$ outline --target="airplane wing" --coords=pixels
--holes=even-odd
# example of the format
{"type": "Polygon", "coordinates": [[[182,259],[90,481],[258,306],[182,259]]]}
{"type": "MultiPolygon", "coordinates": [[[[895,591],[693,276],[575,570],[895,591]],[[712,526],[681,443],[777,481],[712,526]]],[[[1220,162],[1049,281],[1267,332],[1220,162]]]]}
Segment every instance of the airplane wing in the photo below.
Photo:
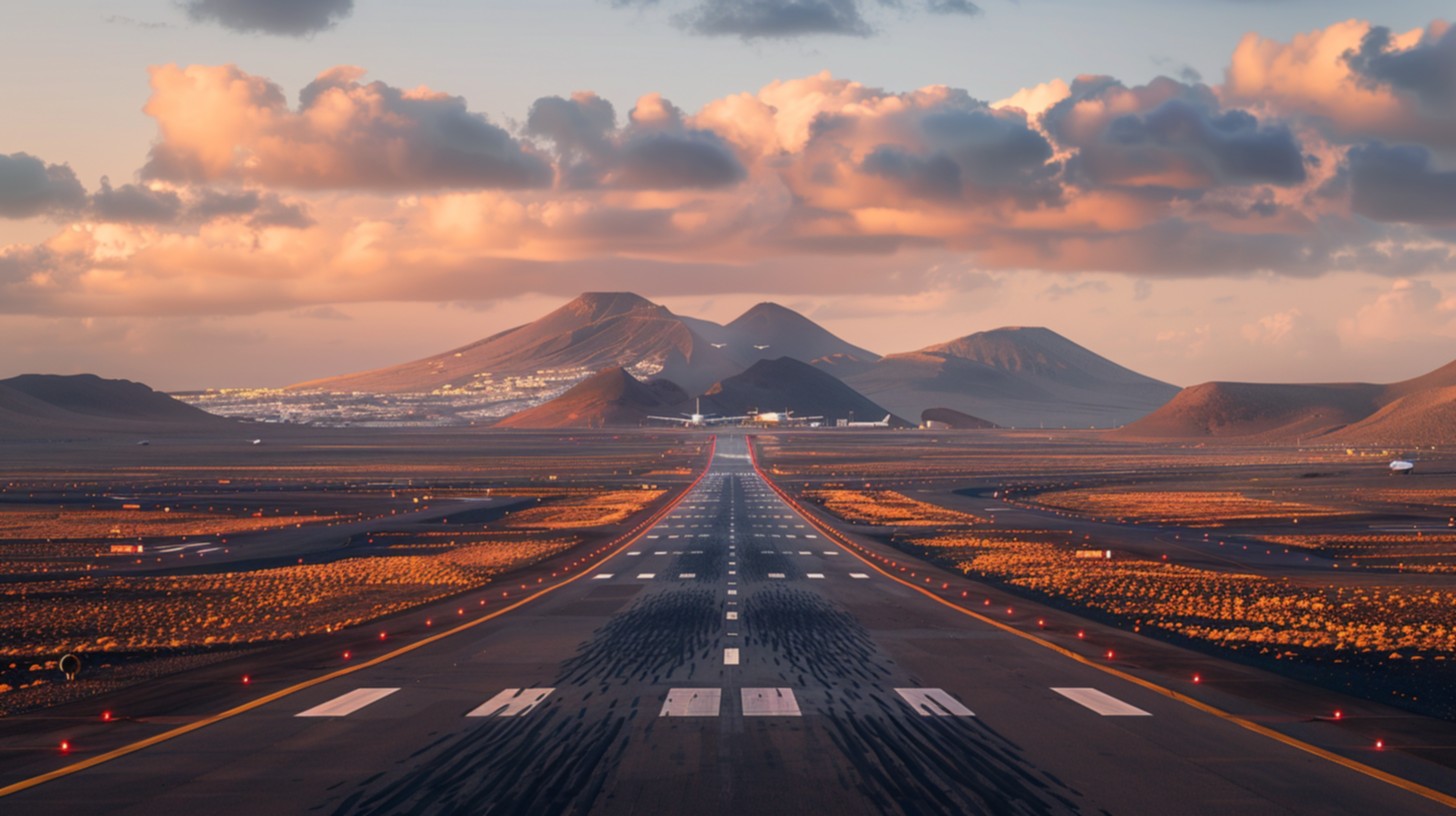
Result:
{"type": "Polygon", "coordinates": [[[691,419],[688,418],[678,417],[647,416],[646,419],[651,420],[676,423],[681,424],[691,424],[691,419]]]}
{"type": "Polygon", "coordinates": [[[708,424],[720,424],[745,421],[751,417],[747,416],[734,416],[732,417],[715,417],[707,418],[703,421],[708,424]]]}

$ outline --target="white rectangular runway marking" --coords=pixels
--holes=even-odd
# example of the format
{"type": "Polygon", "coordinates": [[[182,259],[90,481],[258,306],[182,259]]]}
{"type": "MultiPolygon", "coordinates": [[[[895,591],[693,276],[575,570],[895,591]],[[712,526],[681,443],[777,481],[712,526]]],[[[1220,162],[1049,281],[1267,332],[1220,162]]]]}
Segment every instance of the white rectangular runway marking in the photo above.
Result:
{"type": "Polygon", "coordinates": [[[599,573],[594,575],[592,580],[602,580],[611,579],[615,574],[603,573],[599,573]]]}
{"type": "Polygon", "coordinates": [[[725,665],[734,666],[739,665],[740,661],[740,650],[737,648],[725,648],[723,659],[725,665]]]}
{"type": "Polygon", "coordinates": [[[781,579],[785,578],[785,573],[769,573],[768,576],[771,579],[781,579]]]}
{"type": "Polygon", "coordinates": [[[727,589],[727,595],[732,596],[736,596],[739,592],[735,589],[727,589]]]}
{"type": "Polygon", "coordinates": [[[696,575],[695,573],[681,573],[679,576],[680,579],[695,579],[696,575]]]}
{"type": "Polygon", "coordinates": [[[726,620],[738,620],[738,613],[735,611],[730,611],[726,613],[726,620]]]}
{"type": "Polygon", "coordinates": [[[655,573],[641,573],[636,576],[638,580],[650,580],[655,578],[655,573]]]}
{"type": "Polygon", "coordinates": [[[808,573],[806,578],[813,579],[824,579],[825,575],[821,573],[808,573]]]}
{"type": "Polygon", "coordinates": [[[1152,716],[1149,712],[1128,704],[1094,688],[1052,688],[1053,691],[1103,716],[1152,716]]]}
{"type": "Polygon", "coordinates": [[[361,688],[294,715],[298,717],[339,717],[346,716],[386,697],[400,690],[399,688],[361,688]]]}
{"type": "Polygon", "coordinates": [[[660,717],[715,717],[719,715],[721,703],[721,689],[713,688],[674,688],[669,690],[660,713],[660,717]]]}
{"type": "Polygon", "coordinates": [[[965,717],[974,716],[973,712],[967,708],[945,691],[938,688],[896,688],[895,691],[921,716],[952,716],[965,717]]]}
{"type": "Polygon", "coordinates": [[[743,688],[741,692],[743,712],[744,716],[801,716],[801,711],[791,688],[743,688]]]}
{"type": "Polygon", "coordinates": [[[807,551],[800,551],[799,550],[798,555],[803,556],[808,556],[812,554],[811,552],[807,551]]]}
{"type": "Polygon", "coordinates": [[[856,579],[868,579],[870,575],[863,573],[850,573],[850,577],[856,579]]]}
{"type": "Polygon", "coordinates": [[[506,717],[513,717],[525,714],[532,710],[555,690],[551,688],[531,688],[523,689],[509,688],[502,691],[466,715],[472,718],[497,716],[506,717]]]}
{"type": "Polygon", "coordinates": [[[837,551],[824,551],[822,554],[825,556],[838,556],[840,553],[837,551]]]}
{"type": "Polygon", "coordinates": [[[642,552],[638,551],[631,551],[626,554],[629,556],[640,556],[642,552]]]}

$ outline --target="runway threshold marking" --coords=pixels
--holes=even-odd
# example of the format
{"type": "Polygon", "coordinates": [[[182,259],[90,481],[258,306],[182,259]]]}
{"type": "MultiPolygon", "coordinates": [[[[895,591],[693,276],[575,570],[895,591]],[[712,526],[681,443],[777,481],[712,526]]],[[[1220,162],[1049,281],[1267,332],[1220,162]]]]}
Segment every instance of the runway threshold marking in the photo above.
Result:
{"type": "Polygon", "coordinates": [[[525,689],[509,688],[503,690],[486,702],[469,712],[466,716],[472,718],[499,716],[504,717],[513,717],[523,715],[534,709],[553,692],[554,688],[529,688],[525,689]]]}
{"type": "MultiPolygon", "coordinates": [[[[284,688],[218,713],[63,767],[0,787],[1,798],[98,766],[241,715],[308,689],[388,662],[501,617],[585,577],[588,573],[583,570],[483,616],[405,645],[382,655],[284,688]]],[[[711,469],[716,452],[716,434],[711,440],[705,467],[677,498],[650,516],[621,539],[621,544],[596,562],[600,564],[618,556],[638,541],[693,493],[711,469]]]]}
{"type": "Polygon", "coordinates": [[[974,716],[972,711],[942,689],[936,688],[895,688],[896,693],[914,710],[921,716],[948,716],[967,717],[974,716]]]}
{"type": "Polygon", "coordinates": [[[718,717],[720,712],[722,690],[718,688],[672,688],[668,693],[660,712],[660,717],[718,717]]]}
{"type": "Polygon", "coordinates": [[[1057,688],[1053,687],[1052,691],[1102,716],[1152,716],[1151,713],[1124,702],[1095,688],[1057,688]]]}
{"type": "Polygon", "coordinates": [[[742,688],[741,693],[743,716],[802,716],[793,690],[789,688],[742,688]]]}
{"type": "Polygon", "coordinates": [[[724,665],[735,666],[740,664],[740,648],[725,648],[723,654],[723,659],[724,665]]]}
{"type": "Polygon", "coordinates": [[[349,715],[400,690],[399,688],[360,688],[296,714],[295,717],[340,717],[349,715]]]}
{"type": "MultiPolygon", "coordinates": [[[[1252,732],[1447,807],[1456,808],[1456,797],[1301,740],[1143,678],[1099,662],[1066,648],[952,602],[883,569],[857,551],[857,546],[846,537],[805,510],[761,471],[750,436],[748,443],[751,462],[755,472],[769,487],[826,537],[842,544],[852,556],[883,576],[949,609],[1054,652],[1083,665],[1154,692],[1252,732]]],[[[852,577],[869,577],[861,573],[851,573],[852,577]]]]}

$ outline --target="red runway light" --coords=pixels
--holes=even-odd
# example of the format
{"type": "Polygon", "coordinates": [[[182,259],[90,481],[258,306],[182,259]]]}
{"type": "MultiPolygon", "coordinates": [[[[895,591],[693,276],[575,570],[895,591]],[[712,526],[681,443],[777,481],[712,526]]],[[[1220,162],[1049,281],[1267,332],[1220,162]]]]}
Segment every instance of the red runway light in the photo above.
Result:
{"type": "Polygon", "coordinates": [[[352,655],[350,651],[345,651],[343,654],[343,659],[347,660],[351,659],[352,655]]]}
{"type": "Polygon", "coordinates": [[[68,753],[71,749],[71,745],[69,741],[65,741],[63,740],[60,744],[59,748],[62,753],[68,753]]]}
{"type": "Polygon", "coordinates": [[[1383,739],[1377,739],[1375,743],[1375,748],[1382,751],[1385,745],[1383,739]]]}
{"type": "Polygon", "coordinates": [[[109,711],[104,711],[102,717],[103,722],[108,722],[112,720],[112,713],[109,711]]]}
{"type": "Polygon", "coordinates": [[[250,675],[244,675],[242,678],[242,683],[245,685],[250,684],[251,680],[250,675]]]}
{"type": "Polygon", "coordinates": [[[1114,658],[1114,653],[1112,650],[1108,650],[1106,654],[1106,658],[1110,660],[1114,658]]]}
{"type": "Polygon", "coordinates": [[[1197,684],[1201,683],[1201,674],[1194,674],[1192,679],[1193,683],[1197,684]]]}
{"type": "Polygon", "coordinates": [[[1080,639],[1085,639],[1085,631],[1083,630],[1079,630],[1076,636],[1080,639]]]}
{"type": "Polygon", "coordinates": [[[961,593],[961,597],[964,598],[968,596],[968,591],[964,591],[961,593]]]}
{"type": "Polygon", "coordinates": [[[1044,618],[1040,618],[1037,621],[1038,628],[1039,627],[1044,629],[1046,624],[1044,618]]]}
{"type": "Polygon", "coordinates": [[[386,639],[386,632],[381,631],[379,634],[379,638],[381,641],[386,639]]]}
{"type": "Polygon", "coordinates": [[[1333,714],[1333,718],[1338,721],[1342,719],[1342,711],[1336,710],[1333,714]]]}
{"type": "Polygon", "coordinates": [[[463,616],[464,612],[463,608],[461,608],[457,610],[459,615],[463,616]]]}

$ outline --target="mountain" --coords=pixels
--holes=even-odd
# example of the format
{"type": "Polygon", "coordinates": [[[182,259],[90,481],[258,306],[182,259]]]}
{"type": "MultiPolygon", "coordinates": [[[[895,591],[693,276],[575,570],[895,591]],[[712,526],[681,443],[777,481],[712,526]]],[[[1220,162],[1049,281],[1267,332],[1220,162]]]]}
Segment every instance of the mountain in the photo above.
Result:
{"type": "Polygon", "coordinates": [[[993,429],[999,427],[994,423],[965,413],[942,407],[926,408],[921,414],[921,423],[926,424],[934,423],[956,430],[979,429],[993,429]]]}
{"type": "MultiPolygon", "coordinates": [[[[727,415],[742,415],[757,411],[769,412],[790,409],[798,416],[823,416],[825,425],[832,425],[837,419],[878,420],[891,412],[834,377],[805,362],[789,357],[781,357],[776,359],[759,361],[743,372],[719,382],[703,394],[704,409],[727,415]]],[[[907,424],[896,416],[891,423],[902,425],[907,424]]]]}
{"type": "Polygon", "coordinates": [[[586,293],[540,319],[441,354],[383,369],[299,383],[291,389],[383,393],[448,391],[479,394],[483,403],[520,398],[500,396],[520,385],[506,382],[508,378],[575,382],[605,368],[622,367],[636,377],[664,377],[694,393],[743,370],[772,350],[776,356],[786,354],[808,361],[829,354],[856,355],[871,361],[875,355],[841,340],[795,312],[773,304],[759,304],[726,326],[680,315],[630,292],[586,293]],[[754,345],[768,345],[771,349],[755,349],[754,345]]]}
{"type": "Polygon", "coordinates": [[[797,312],[774,303],[764,302],[756,305],[723,327],[722,340],[729,344],[724,348],[750,361],[788,357],[811,363],[821,359],[848,360],[868,363],[879,359],[879,355],[848,343],[797,312]]]}
{"type": "Polygon", "coordinates": [[[649,414],[665,415],[669,411],[673,411],[687,399],[687,394],[670,382],[662,380],[644,384],[620,367],[611,367],[591,376],[550,401],[511,415],[497,423],[496,427],[547,429],[557,428],[638,426],[644,423],[649,414]]]}
{"type": "Polygon", "coordinates": [[[912,352],[889,355],[868,366],[846,372],[844,382],[898,413],[915,417],[927,408],[941,407],[980,417],[1002,426],[1021,427],[1037,426],[1110,427],[1130,422],[1158,408],[1178,392],[1178,388],[1120,366],[1044,327],[1008,327],[974,334],[912,352]]]}
{"type": "Polygon", "coordinates": [[[1290,441],[1314,438],[1339,443],[1442,444],[1441,440],[1456,440],[1456,433],[1449,420],[1456,417],[1451,401],[1456,400],[1456,362],[1424,375],[1392,384],[1351,383],[1293,384],[1213,382],[1187,388],[1157,411],[1117,432],[1120,437],[1149,439],[1187,439],[1230,438],[1253,441],[1290,441]]]}
{"type": "Polygon", "coordinates": [[[0,381],[0,435],[12,438],[61,433],[96,432],[153,432],[171,430],[203,430],[236,427],[236,422],[204,412],[137,382],[105,379],[92,374],[74,375],[25,374],[0,381]]]}

